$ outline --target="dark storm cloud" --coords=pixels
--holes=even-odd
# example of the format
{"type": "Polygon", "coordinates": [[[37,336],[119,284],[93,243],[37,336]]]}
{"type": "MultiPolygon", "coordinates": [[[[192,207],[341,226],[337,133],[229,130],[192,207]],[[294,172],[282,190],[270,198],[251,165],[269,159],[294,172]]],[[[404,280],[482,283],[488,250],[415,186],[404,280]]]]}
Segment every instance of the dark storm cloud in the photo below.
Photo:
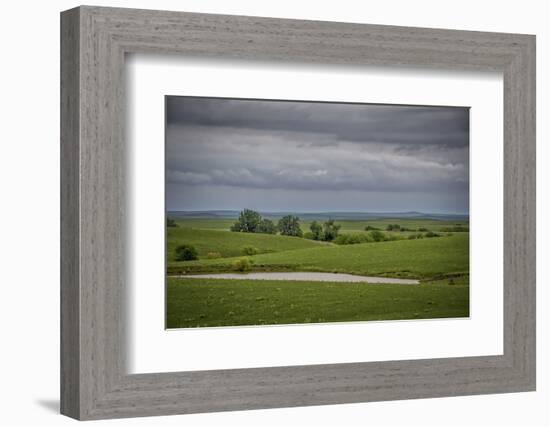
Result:
{"type": "Polygon", "coordinates": [[[168,97],[166,138],[167,206],[173,209],[211,209],[250,206],[267,209],[276,194],[283,199],[285,190],[307,205],[322,206],[326,209],[365,209],[373,205],[383,210],[382,204],[394,206],[403,200],[402,210],[428,210],[467,212],[469,177],[468,149],[469,113],[467,108],[398,106],[267,101],[252,101],[183,97],[168,97]],[[232,205],[214,206],[217,201],[226,200],[228,191],[233,194],[232,205]],[[196,200],[203,200],[205,190],[212,198],[207,207],[196,200]],[[411,206],[411,193],[419,194],[415,202],[418,206],[411,206]]]}
{"type": "Polygon", "coordinates": [[[467,108],[437,107],[420,107],[381,105],[321,103],[277,101],[255,101],[207,98],[177,97],[168,97],[167,102],[167,124],[193,125],[265,130],[333,134],[337,140],[358,142],[373,141],[410,146],[432,144],[456,147],[463,147],[468,145],[469,113],[467,108]]]}

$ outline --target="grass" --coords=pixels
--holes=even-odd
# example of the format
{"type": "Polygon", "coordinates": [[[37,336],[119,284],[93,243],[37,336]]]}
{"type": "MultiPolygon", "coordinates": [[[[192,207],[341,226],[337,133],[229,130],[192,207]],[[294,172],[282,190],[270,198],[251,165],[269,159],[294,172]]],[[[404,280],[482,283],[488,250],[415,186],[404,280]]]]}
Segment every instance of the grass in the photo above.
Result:
{"type": "Polygon", "coordinates": [[[197,229],[179,226],[179,227],[167,228],[167,257],[169,263],[175,260],[175,250],[178,245],[189,244],[196,248],[200,258],[206,258],[208,253],[219,253],[222,258],[229,257],[235,257],[241,255],[243,248],[249,246],[256,248],[261,253],[276,252],[317,247],[321,246],[322,243],[300,238],[276,235],[231,232],[220,230],[197,229]]]}
{"type": "Polygon", "coordinates": [[[468,277],[453,278],[453,285],[446,279],[418,285],[375,284],[284,281],[269,281],[169,278],[167,289],[167,328],[174,328],[311,323],[379,320],[443,318],[469,316],[469,294],[468,277]]]}
{"type": "Polygon", "coordinates": [[[176,219],[176,224],[180,227],[200,229],[213,230],[221,230],[228,231],[231,225],[233,225],[236,221],[236,219],[219,219],[197,218],[188,218],[184,219],[176,219]]]}
{"type": "MultiPolygon", "coordinates": [[[[364,231],[367,226],[378,228],[384,232],[389,224],[397,224],[404,228],[416,231],[420,228],[425,228],[432,231],[442,231],[442,229],[459,225],[467,227],[469,223],[466,221],[456,221],[424,219],[408,219],[398,218],[396,219],[388,218],[383,219],[363,220],[354,220],[336,221],[337,223],[342,225],[341,231],[342,233],[354,231],[364,231]]],[[[309,227],[308,222],[303,225],[309,227]]]]}
{"type": "MultiPolygon", "coordinates": [[[[397,218],[382,218],[384,219],[360,220],[339,220],[335,221],[342,226],[339,232],[357,232],[364,231],[366,226],[370,226],[378,228],[384,231],[389,224],[397,224],[408,229],[417,230],[420,228],[425,228],[434,231],[441,231],[443,229],[459,225],[468,227],[468,221],[452,220],[445,220],[397,218]]],[[[187,218],[185,219],[176,219],[176,223],[181,227],[210,230],[221,230],[228,231],[230,227],[237,219],[227,219],[187,218]]],[[[309,231],[309,227],[312,221],[301,221],[301,227],[304,232],[309,231]]],[[[317,221],[322,223],[324,221],[317,221]]]]}
{"type": "MultiPolygon", "coordinates": [[[[254,271],[320,271],[395,277],[407,277],[425,279],[431,279],[443,276],[468,274],[469,268],[469,233],[456,233],[452,235],[437,238],[414,240],[404,240],[340,246],[336,245],[326,245],[251,256],[254,271]]],[[[185,262],[170,262],[168,266],[169,275],[195,272],[205,272],[228,271],[235,258],[204,260],[185,262]]]]}
{"type": "MultiPolygon", "coordinates": [[[[250,255],[244,258],[252,271],[305,271],[332,272],[400,278],[416,278],[422,280],[420,285],[315,282],[202,279],[167,277],[167,328],[174,328],[334,322],[380,320],[464,317],[469,315],[469,232],[440,233],[441,229],[458,225],[467,226],[468,222],[389,218],[381,220],[336,221],[342,226],[341,233],[365,233],[364,228],[368,225],[385,230],[388,224],[397,224],[409,229],[424,228],[443,235],[441,237],[413,240],[409,239],[348,245],[339,245],[286,236],[229,232],[229,227],[235,220],[217,219],[193,219],[177,220],[178,227],[167,228],[167,275],[234,271],[237,262],[243,263],[243,248],[248,247],[250,255]],[[183,244],[191,244],[198,250],[199,260],[175,262],[174,257],[175,248],[183,244]]],[[[406,237],[411,232],[391,232],[406,237]]],[[[306,231],[310,223],[304,222],[301,227],[306,231]]]]}

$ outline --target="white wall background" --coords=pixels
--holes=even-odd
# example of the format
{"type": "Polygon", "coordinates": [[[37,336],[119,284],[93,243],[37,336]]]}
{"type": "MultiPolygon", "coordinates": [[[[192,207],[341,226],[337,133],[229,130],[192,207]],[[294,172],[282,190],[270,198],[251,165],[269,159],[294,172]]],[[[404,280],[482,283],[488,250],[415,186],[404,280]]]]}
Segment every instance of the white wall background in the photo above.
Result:
{"type": "MultiPolygon", "coordinates": [[[[2,62],[0,66],[0,257],[0,323],[2,327],[0,361],[3,371],[0,377],[1,424],[11,426],[26,425],[59,426],[68,425],[74,421],[58,415],[59,304],[59,11],[76,6],[78,1],[48,1],[4,2],[0,27],[2,44],[2,62]]],[[[543,165],[550,160],[550,147],[542,142],[549,138],[550,126],[542,120],[550,115],[550,96],[547,77],[550,73],[550,30],[545,2],[533,0],[513,1],[486,1],[464,0],[452,3],[426,0],[380,2],[297,0],[260,1],[248,0],[182,0],[132,1],[94,1],[97,5],[234,14],[477,30],[529,33],[537,35],[538,75],[538,218],[542,219],[538,225],[538,391],[534,393],[448,398],[240,412],[108,421],[103,423],[120,426],[173,425],[201,426],[314,425],[323,426],[344,425],[429,426],[446,427],[490,424],[501,426],[546,426],[550,421],[550,371],[547,363],[550,338],[547,326],[550,322],[550,293],[544,288],[550,277],[542,268],[550,254],[548,218],[550,206],[547,183],[550,178],[550,170],[543,165]]]]}

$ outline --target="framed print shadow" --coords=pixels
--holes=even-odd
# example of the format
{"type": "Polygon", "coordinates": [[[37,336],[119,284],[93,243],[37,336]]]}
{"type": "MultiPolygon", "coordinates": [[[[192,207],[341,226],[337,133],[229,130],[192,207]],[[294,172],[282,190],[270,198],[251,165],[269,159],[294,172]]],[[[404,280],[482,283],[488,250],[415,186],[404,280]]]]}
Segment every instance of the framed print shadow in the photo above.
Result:
{"type": "MultiPolygon", "coordinates": [[[[61,413],[82,420],[345,403],[535,390],[535,37],[530,35],[477,32],[81,6],[61,13],[61,413]],[[483,158],[485,162],[498,162],[503,171],[502,260],[497,276],[502,278],[502,354],[342,363],[334,359],[330,363],[145,373],[133,372],[129,366],[129,291],[133,268],[128,256],[132,241],[127,223],[130,217],[128,91],[125,63],[131,54],[290,64],[358,69],[367,66],[403,69],[498,72],[503,76],[502,158],[483,158]]],[[[292,325],[323,328],[376,321],[432,319],[474,320],[471,288],[484,284],[473,280],[472,238],[484,239],[469,203],[478,178],[470,179],[471,154],[483,140],[474,138],[471,105],[381,102],[277,97],[227,96],[210,92],[187,94],[164,92],[162,122],[155,118],[165,135],[146,142],[163,149],[163,243],[164,276],[150,286],[164,292],[164,334],[292,325]]]]}

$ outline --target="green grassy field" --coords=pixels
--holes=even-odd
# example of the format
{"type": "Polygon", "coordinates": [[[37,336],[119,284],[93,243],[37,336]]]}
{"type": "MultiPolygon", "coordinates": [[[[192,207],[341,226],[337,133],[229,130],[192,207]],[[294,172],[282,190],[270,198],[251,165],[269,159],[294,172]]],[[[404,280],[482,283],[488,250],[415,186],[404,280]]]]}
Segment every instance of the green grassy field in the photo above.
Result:
{"type": "Polygon", "coordinates": [[[175,249],[178,245],[185,244],[193,245],[197,250],[200,258],[206,257],[209,252],[217,252],[223,257],[234,257],[242,255],[241,251],[244,246],[253,246],[261,253],[286,251],[298,249],[314,248],[324,246],[323,242],[318,242],[301,238],[285,236],[248,233],[235,233],[219,229],[199,229],[184,227],[169,228],[167,230],[167,259],[169,263],[175,260],[175,249]]]}
{"type": "MultiPolygon", "coordinates": [[[[356,220],[338,220],[337,223],[341,225],[341,232],[362,232],[368,226],[379,228],[383,230],[390,224],[399,224],[403,227],[416,230],[420,228],[426,228],[433,231],[441,231],[441,229],[457,225],[468,226],[468,222],[459,220],[439,220],[416,218],[412,219],[394,218],[384,218],[382,219],[356,220]]],[[[222,218],[216,219],[191,218],[185,219],[176,219],[176,223],[181,227],[198,229],[227,231],[231,225],[235,222],[235,219],[226,219],[222,218]]],[[[307,232],[312,221],[301,221],[301,227],[303,232],[307,232]]]]}
{"type": "Polygon", "coordinates": [[[455,285],[449,285],[449,279],[415,286],[390,284],[368,285],[360,283],[346,283],[282,281],[225,280],[169,278],[167,290],[167,328],[174,328],[306,323],[433,318],[465,317],[469,316],[469,288],[466,277],[454,280],[455,285]]]}
{"type": "MultiPolygon", "coordinates": [[[[169,277],[167,283],[167,328],[350,321],[462,317],[469,316],[469,232],[439,233],[441,237],[344,245],[339,245],[286,236],[235,232],[227,231],[234,220],[204,219],[177,220],[178,227],[167,227],[167,276],[203,273],[234,271],[234,262],[242,258],[241,251],[244,246],[254,246],[260,253],[247,257],[251,264],[250,271],[302,271],[335,272],[363,275],[421,279],[421,285],[409,285],[317,282],[199,279],[180,277],[169,277]],[[192,244],[198,251],[199,259],[195,261],[175,261],[174,250],[180,244],[192,244]],[[207,253],[217,252],[221,258],[207,259],[207,253]]],[[[361,221],[336,221],[342,225],[340,232],[362,232],[367,225],[384,229],[389,224],[397,224],[410,229],[425,228],[435,232],[458,224],[467,227],[467,222],[453,221],[389,219],[361,221]]]]}
{"type": "MultiPolygon", "coordinates": [[[[391,242],[368,243],[353,245],[318,245],[312,248],[289,250],[265,254],[254,255],[248,258],[253,262],[252,269],[258,271],[319,271],[394,277],[407,277],[425,279],[448,275],[460,275],[467,274],[469,269],[469,259],[468,255],[469,237],[468,233],[457,233],[452,235],[429,239],[413,240],[402,240],[391,242]]],[[[229,271],[233,262],[240,257],[235,258],[203,259],[196,261],[168,262],[168,274],[177,274],[229,271]]]]}

